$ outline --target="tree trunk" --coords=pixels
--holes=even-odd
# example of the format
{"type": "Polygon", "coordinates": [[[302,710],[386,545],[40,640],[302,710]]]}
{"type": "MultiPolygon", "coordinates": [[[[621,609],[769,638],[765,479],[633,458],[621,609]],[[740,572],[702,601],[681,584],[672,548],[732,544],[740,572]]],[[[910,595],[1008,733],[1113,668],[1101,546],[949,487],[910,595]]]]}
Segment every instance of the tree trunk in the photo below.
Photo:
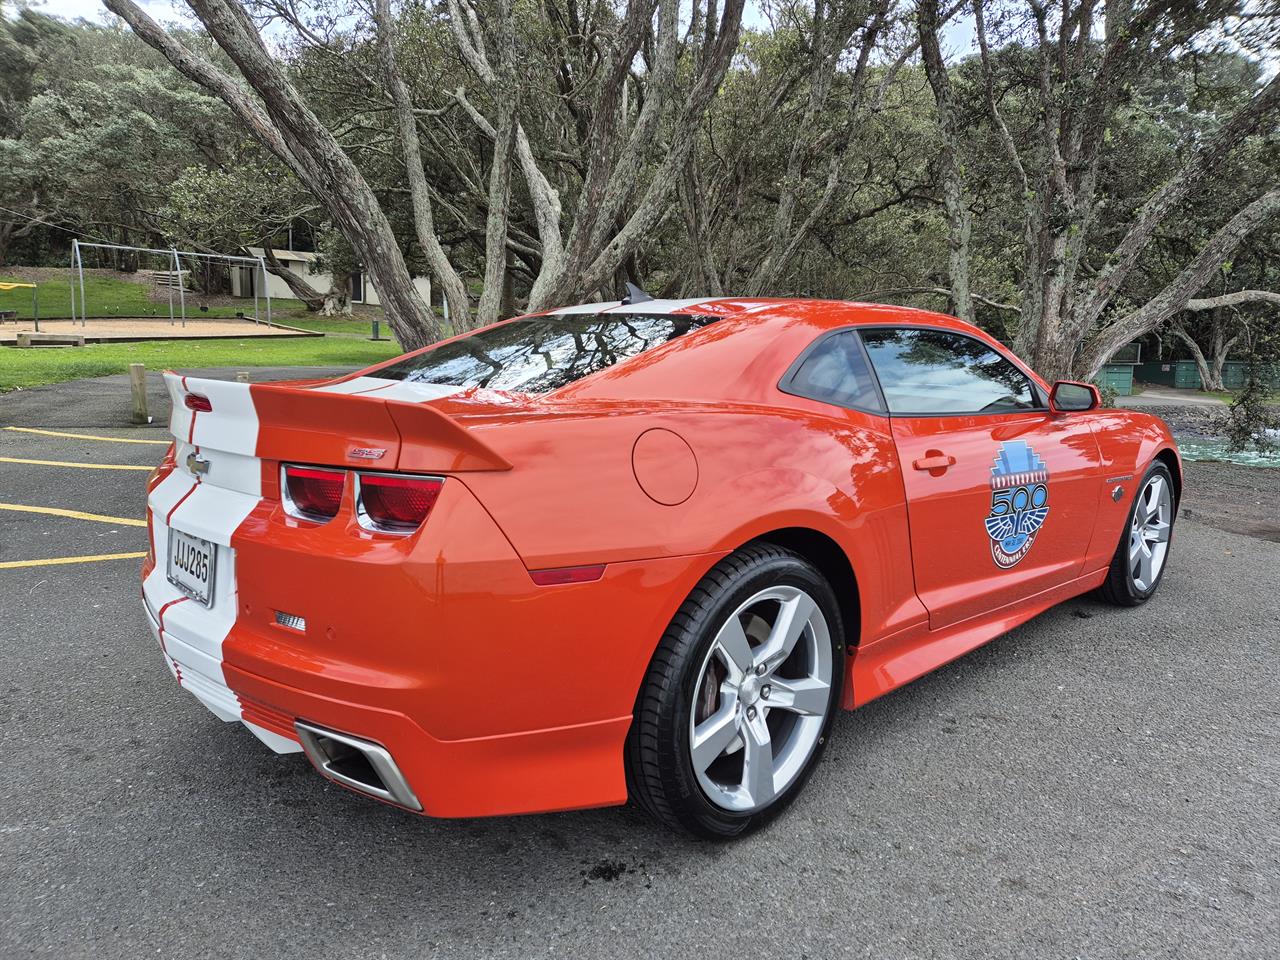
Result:
{"type": "MultiPolygon", "coordinates": [[[[559,194],[537,164],[526,132],[517,114],[514,120],[515,134],[515,151],[529,194],[541,249],[540,260],[529,298],[528,310],[536,311],[552,305],[547,301],[566,264],[561,224],[562,206],[559,194]]],[[[459,0],[448,0],[450,28],[463,59],[469,67],[492,92],[499,81],[487,57],[482,33],[474,16],[465,14],[459,0]]],[[[496,130],[467,99],[460,87],[453,95],[484,135],[497,142],[496,130]]],[[[505,16],[510,16],[509,4],[504,7],[505,16]]]]}
{"type": "MultiPolygon", "coordinates": [[[[1023,320],[1014,348],[1047,376],[1062,376],[1072,371],[1089,378],[1124,344],[1161,324],[1184,306],[1214,265],[1200,257],[1157,297],[1098,329],[1143,252],[1180,205],[1246,137],[1263,130],[1280,105],[1280,78],[1272,78],[1216,132],[1192,145],[1182,166],[1155,189],[1136,213],[1126,233],[1087,281],[1079,276],[1097,214],[1096,185],[1100,157],[1118,107],[1152,58],[1191,40],[1200,28],[1197,18],[1172,16],[1169,3],[1107,3],[1104,32],[1095,30],[1096,2],[1030,3],[1038,40],[1034,63],[1036,80],[1033,141],[1020,149],[1002,118],[981,0],[973,3],[986,110],[1014,173],[1012,198],[1023,206],[1023,320]]],[[[1229,237],[1240,225],[1235,219],[1216,234],[1207,251],[1231,250],[1239,240],[1229,237]]],[[[1020,66],[1012,85],[1027,85],[1020,66]]]]}
{"type": "Polygon", "coordinates": [[[501,318],[509,255],[507,247],[511,200],[511,159],[515,144],[516,106],[519,96],[514,74],[515,55],[514,34],[510,0],[496,0],[497,22],[496,28],[499,63],[494,91],[498,104],[498,110],[490,174],[486,231],[484,284],[478,307],[478,321],[480,325],[492,324],[501,318]]]}
{"type": "Polygon", "coordinates": [[[1209,364],[1200,345],[1181,323],[1175,323],[1172,328],[1172,332],[1182,340],[1188,349],[1196,365],[1202,390],[1222,390],[1220,376],[1216,383],[1209,364]]]}
{"type": "Polygon", "coordinates": [[[308,283],[302,276],[280,262],[269,242],[264,241],[263,250],[263,258],[268,271],[284,280],[294,297],[303,303],[309,312],[319,311],[323,308],[325,297],[308,283]]]}
{"type": "Polygon", "coordinates": [[[324,296],[320,314],[327,317],[342,316],[352,316],[352,307],[350,302],[351,274],[335,271],[332,276],[329,289],[324,296]]]}
{"type": "Polygon", "coordinates": [[[1219,337],[1215,344],[1215,348],[1211,363],[1211,381],[1214,385],[1210,389],[1221,391],[1225,390],[1223,375],[1225,363],[1229,356],[1231,350],[1239,339],[1238,335],[1224,342],[1219,337]]]}
{"type": "Polygon", "coordinates": [[[1082,321],[1086,326],[1095,322],[1105,309],[1161,225],[1180,203],[1206,176],[1210,175],[1237,144],[1266,124],[1280,106],[1280,74],[1276,74],[1250,102],[1241,107],[1212,137],[1203,142],[1179,171],[1161,185],[1136,214],[1133,225],[1111,255],[1082,306],[1082,321]]]}
{"type": "Polygon", "coordinates": [[[439,283],[448,306],[450,323],[454,330],[468,329],[471,325],[471,306],[464,282],[450,261],[436,234],[432,199],[421,156],[421,145],[409,90],[400,72],[395,52],[390,0],[377,0],[375,21],[377,29],[378,56],[388,88],[391,92],[400,144],[404,157],[412,204],[415,233],[433,279],[439,283]]]}
{"type": "Polygon", "coordinates": [[[717,272],[703,213],[703,196],[697,173],[696,155],[691,154],[680,183],[680,197],[687,232],[692,245],[693,262],[688,266],[690,281],[686,287],[686,295],[724,296],[723,289],[717,272]]]}
{"type": "Polygon", "coordinates": [[[260,103],[228,75],[178,42],[131,0],[103,0],[107,8],[123,18],[140,38],[163,54],[179,71],[221,98],[260,141],[295,173],[315,196],[347,238],[377,288],[388,322],[402,346],[411,350],[434,342],[444,335],[437,317],[418,295],[393,230],[372,189],[334,136],[324,127],[267,48],[247,12],[234,0],[190,0],[189,4],[210,35],[260,99],[260,103]]]}
{"type": "MultiPolygon", "coordinates": [[[[821,193],[799,224],[795,223],[796,193],[800,172],[813,149],[814,141],[798,142],[791,151],[766,254],[753,272],[745,287],[749,295],[758,296],[771,292],[835,201],[846,178],[848,158],[860,137],[860,127],[866,113],[876,110],[900,70],[916,49],[918,40],[902,50],[896,59],[880,70],[880,81],[869,103],[866,97],[867,81],[878,39],[888,22],[890,4],[882,0],[878,4],[850,7],[862,20],[837,32],[847,38],[838,45],[842,48],[860,25],[863,29],[861,43],[853,68],[841,81],[849,90],[844,107],[845,125],[840,134],[843,142],[826,161],[827,177],[821,193]]],[[[810,94],[803,125],[812,127],[814,115],[821,116],[814,105],[825,99],[824,85],[829,86],[832,78],[814,72],[811,76],[810,94]]],[[[841,48],[831,51],[830,68],[833,74],[844,65],[841,48]]]]}
{"type": "MultiPolygon", "coordinates": [[[[711,101],[719,89],[738,46],[744,0],[726,0],[718,27],[685,101],[671,125],[667,150],[631,213],[600,247],[590,238],[605,239],[596,229],[603,223],[602,210],[622,210],[621,193],[632,194],[635,182],[621,182],[610,174],[611,150],[618,133],[620,85],[611,97],[597,104],[591,139],[592,158],[579,203],[565,269],[547,295],[548,302],[571,302],[577,295],[608,286],[617,268],[647,239],[670,212],[670,200],[700,132],[700,124],[711,101]]],[[[623,45],[610,68],[613,73],[628,73],[635,50],[623,45]]],[[[639,14],[647,22],[648,14],[632,12],[645,6],[643,0],[632,0],[628,7],[628,21],[639,14]]]]}
{"type": "Polygon", "coordinates": [[[958,152],[959,139],[948,73],[942,58],[938,37],[940,16],[937,0],[924,0],[918,6],[918,30],[923,61],[928,81],[935,97],[940,138],[939,164],[944,208],[948,224],[950,306],[956,316],[972,324],[975,320],[974,307],[970,289],[970,240],[973,214],[965,201],[965,190],[958,152]]]}

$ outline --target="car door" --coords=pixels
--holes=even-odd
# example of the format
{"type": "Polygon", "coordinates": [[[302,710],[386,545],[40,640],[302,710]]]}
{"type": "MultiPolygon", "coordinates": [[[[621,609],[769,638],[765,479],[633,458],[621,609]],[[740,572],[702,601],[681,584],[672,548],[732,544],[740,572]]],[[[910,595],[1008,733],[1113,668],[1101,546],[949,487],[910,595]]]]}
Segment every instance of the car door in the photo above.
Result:
{"type": "Polygon", "coordinates": [[[937,629],[1026,598],[1078,577],[1094,526],[1102,469],[1097,443],[1086,419],[1049,412],[1044,391],[1014,362],[985,341],[963,332],[927,327],[866,328],[859,332],[883,393],[901,463],[909,523],[913,572],[918,596],[929,611],[930,627],[937,629]]]}

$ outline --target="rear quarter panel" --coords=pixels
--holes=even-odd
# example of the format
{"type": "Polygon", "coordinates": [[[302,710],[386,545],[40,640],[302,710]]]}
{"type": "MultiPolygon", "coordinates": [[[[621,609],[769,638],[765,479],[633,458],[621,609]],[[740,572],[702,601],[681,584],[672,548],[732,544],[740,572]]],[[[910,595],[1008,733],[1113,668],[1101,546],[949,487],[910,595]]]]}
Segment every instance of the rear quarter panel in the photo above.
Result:
{"type": "Polygon", "coordinates": [[[467,475],[462,478],[495,519],[529,569],[726,552],[770,531],[791,527],[815,528],[844,548],[860,584],[863,641],[908,623],[920,613],[913,591],[902,480],[887,419],[815,404],[814,411],[732,404],[676,409],[673,404],[631,405],[628,412],[610,416],[533,418],[480,430],[482,437],[514,465],[509,472],[467,475]],[[682,503],[666,506],[647,497],[633,473],[632,451],[639,435],[658,427],[683,437],[697,459],[697,480],[693,493],[682,503]]]}

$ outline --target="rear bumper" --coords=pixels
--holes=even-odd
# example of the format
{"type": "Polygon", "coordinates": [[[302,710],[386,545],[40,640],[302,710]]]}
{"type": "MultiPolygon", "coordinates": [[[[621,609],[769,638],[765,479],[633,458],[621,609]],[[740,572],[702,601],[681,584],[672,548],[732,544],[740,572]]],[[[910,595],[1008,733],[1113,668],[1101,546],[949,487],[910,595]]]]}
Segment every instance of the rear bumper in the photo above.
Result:
{"type": "Polygon", "coordinates": [[[560,728],[448,741],[435,738],[408,716],[369,705],[336,700],[281,684],[228,665],[227,682],[240,696],[246,723],[271,724],[266,729],[297,739],[292,725],[295,718],[381,744],[394,759],[427,816],[464,817],[541,812],[624,803],[627,796],[622,756],[631,716],[560,728]]]}
{"type": "Polygon", "coordinates": [[[277,753],[301,750],[295,723],[301,721],[379,745],[389,753],[427,816],[458,817],[541,812],[625,803],[624,747],[634,701],[654,648],[679,604],[720,554],[611,563],[599,581],[538,587],[502,533],[460,480],[450,479],[423,532],[411,540],[358,536],[337,521],[310,529],[283,521],[270,496],[230,503],[228,491],[192,490],[194,481],[179,469],[154,489],[149,502],[157,567],[144,569],[143,593],[150,625],[176,680],[223,720],[242,722],[277,753]],[[210,609],[181,597],[167,581],[164,570],[169,525],[218,542],[218,581],[210,609]],[[299,619],[302,630],[280,624],[281,611],[299,619]],[[230,505],[234,527],[212,522],[230,505]]]}
{"type": "Polygon", "coordinates": [[[632,715],[556,728],[452,740],[435,738],[408,715],[376,706],[381,697],[377,688],[366,689],[364,702],[350,702],[272,680],[226,662],[212,665],[194,644],[178,637],[172,624],[164,632],[147,603],[147,619],[174,678],[221,720],[239,721],[277,753],[301,752],[296,722],[309,722],[380,744],[392,755],[427,816],[462,817],[542,812],[625,803],[627,796],[622,756],[632,715]]]}

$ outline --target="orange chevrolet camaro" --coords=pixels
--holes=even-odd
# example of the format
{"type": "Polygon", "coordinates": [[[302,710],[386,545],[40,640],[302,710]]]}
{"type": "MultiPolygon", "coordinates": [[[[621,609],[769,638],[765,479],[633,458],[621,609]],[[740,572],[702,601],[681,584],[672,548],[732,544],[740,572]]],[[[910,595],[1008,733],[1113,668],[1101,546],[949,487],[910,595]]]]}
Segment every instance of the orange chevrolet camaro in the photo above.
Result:
{"type": "Polygon", "coordinates": [[[240,722],[276,752],[303,751],[320,772],[351,790],[439,818],[523,813],[636,802],[663,823],[711,838],[733,838],[766,822],[794,798],[815,766],[838,708],[853,709],[969,651],[1062,600],[1093,590],[1118,605],[1139,606],[1155,593],[1167,563],[1183,472],[1165,424],[1145,414],[1102,408],[1095,387],[1063,381],[1051,387],[983,331],[948,316],[898,307],[839,302],[752,299],[652,300],[637,292],[623,302],[590,304],[502,322],[335,381],[266,385],[168,377],[175,444],[148,484],[149,553],[142,572],[146,615],[174,678],[223,720],[240,722]]]}

